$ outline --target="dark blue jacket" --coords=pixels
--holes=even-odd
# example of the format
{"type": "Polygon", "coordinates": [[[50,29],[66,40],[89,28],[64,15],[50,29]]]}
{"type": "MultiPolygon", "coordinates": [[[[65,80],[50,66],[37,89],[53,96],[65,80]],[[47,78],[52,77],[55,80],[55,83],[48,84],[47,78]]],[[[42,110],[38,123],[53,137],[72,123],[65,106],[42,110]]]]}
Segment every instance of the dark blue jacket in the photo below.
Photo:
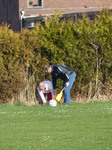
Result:
{"type": "Polygon", "coordinates": [[[58,64],[54,65],[51,66],[52,70],[51,74],[52,76],[52,80],[53,88],[56,89],[56,80],[59,78],[64,81],[66,82],[70,81],[69,80],[70,75],[74,72],[73,69],[70,68],[64,65],[58,64]]]}

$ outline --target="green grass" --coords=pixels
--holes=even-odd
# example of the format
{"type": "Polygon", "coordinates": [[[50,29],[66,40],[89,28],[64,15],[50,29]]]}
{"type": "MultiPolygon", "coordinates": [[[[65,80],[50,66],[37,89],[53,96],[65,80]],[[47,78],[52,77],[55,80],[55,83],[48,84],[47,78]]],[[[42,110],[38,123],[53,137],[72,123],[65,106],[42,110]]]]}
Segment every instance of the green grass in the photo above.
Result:
{"type": "Polygon", "coordinates": [[[112,150],[112,101],[107,102],[98,102],[88,103],[84,104],[76,103],[69,105],[58,105],[57,107],[43,106],[26,106],[22,104],[15,106],[7,104],[0,104],[0,150],[112,150]]]}

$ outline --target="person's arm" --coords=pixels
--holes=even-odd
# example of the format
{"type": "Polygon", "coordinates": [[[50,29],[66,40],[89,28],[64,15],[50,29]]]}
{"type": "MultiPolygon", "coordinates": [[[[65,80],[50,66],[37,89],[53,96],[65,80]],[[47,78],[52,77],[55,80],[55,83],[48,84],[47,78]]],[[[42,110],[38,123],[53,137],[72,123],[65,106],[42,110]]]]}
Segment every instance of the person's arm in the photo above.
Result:
{"type": "Polygon", "coordinates": [[[56,93],[57,92],[53,89],[53,85],[52,82],[50,82],[49,87],[52,94],[52,99],[55,97],[56,93]]]}
{"type": "Polygon", "coordinates": [[[65,82],[65,87],[68,87],[69,85],[69,74],[65,72],[64,74],[65,82]]]}
{"type": "Polygon", "coordinates": [[[40,97],[44,105],[45,104],[47,103],[45,97],[43,93],[39,88],[39,86],[37,89],[40,97]]]}
{"type": "Polygon", "coordinates": [[[56,89],[56,78],[53,74],[52,76],[52,81],[53,89],[56,89]]]}

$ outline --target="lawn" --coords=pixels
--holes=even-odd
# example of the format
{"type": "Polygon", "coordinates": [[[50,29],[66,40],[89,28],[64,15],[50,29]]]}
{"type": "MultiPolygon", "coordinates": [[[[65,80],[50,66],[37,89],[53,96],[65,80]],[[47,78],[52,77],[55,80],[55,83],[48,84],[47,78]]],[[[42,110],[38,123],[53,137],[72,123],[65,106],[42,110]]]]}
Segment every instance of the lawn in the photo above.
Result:
{"type": "Polygon", "coordinates": [[[37,106],[39,105],[28,106],[21,104],[16,105],[4,104],[0,104],[0,150],[112,150],[112,100],[107,102],[93,102],[82,104],[84,103],[73,103],[70,105],[66,105],[62,104],[55,107],[51,107],[47,105],[45,106],[37,106]]]}

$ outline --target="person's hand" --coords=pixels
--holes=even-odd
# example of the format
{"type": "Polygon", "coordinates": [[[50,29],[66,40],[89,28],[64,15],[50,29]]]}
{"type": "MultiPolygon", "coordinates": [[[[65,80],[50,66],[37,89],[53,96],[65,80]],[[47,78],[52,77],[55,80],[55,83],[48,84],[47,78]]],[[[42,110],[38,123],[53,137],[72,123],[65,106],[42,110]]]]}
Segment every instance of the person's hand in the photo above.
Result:
{"type": "Polygon", "coordinates": [[[67,88],[69,86],[69,82],[66,82],[65,85],[67,88]]]}

